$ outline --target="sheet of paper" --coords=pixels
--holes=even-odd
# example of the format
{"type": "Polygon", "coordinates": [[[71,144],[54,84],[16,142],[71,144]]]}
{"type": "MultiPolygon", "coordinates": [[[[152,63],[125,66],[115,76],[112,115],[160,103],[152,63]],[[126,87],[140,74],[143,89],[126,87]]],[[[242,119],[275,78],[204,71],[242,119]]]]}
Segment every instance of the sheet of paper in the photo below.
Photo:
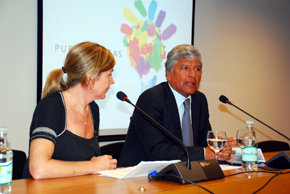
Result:
{"type": "Polygon", "coordinates": [[[154,171],[158,172],[162,169],[170,164],[180,162],[180,160],[172,160],[168,161],[142,161],[137,165],[133,167],[118,168],[115,170],[111,170],[99,171],[99,173],[101,176],[105,176],[110,177],[121,179],[125,178],[129,178],[142,176],[146,176],[150,173],[154,171]]]}
{"type": "Polygon", "coordinates": [[[233,170],[241,168],[241,166],[225,165],[220,165],[220,166],[223,171],[228,170],[233,170]]]}
{"type": "MultiPolygon", "coordinates": [[[[242,157],[242,150],[241,148],[237,148],[233,147],[232,150],[233,150],[237,153],[233,154],[232,153],[232,157],[230,161],[228,162],[235,163],[241,163],[242,157]]],[[[265,158],[264,157],[261,149],[259,147],[258,149],[258,163],[262,163],[265,162],[265,158]]]]}

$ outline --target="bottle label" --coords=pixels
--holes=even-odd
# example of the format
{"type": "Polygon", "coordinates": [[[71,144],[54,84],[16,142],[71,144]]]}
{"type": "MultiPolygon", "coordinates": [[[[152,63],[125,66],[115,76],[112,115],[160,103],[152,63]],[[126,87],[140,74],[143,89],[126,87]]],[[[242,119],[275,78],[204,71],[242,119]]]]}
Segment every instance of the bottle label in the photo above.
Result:
{"type": "Polygon", "coordinates": [[[242,161],[245,162],[257,162],[257,148],[253,146],[247,146],[249,147],[244,147],[242,150],[242,161]]]}
{"type": "Polygon", "coordinates": [[[0,164],[0,185],[8,184],[11,183],[12,179],[12,161],[9,162],[1,163],[0,164]]]}

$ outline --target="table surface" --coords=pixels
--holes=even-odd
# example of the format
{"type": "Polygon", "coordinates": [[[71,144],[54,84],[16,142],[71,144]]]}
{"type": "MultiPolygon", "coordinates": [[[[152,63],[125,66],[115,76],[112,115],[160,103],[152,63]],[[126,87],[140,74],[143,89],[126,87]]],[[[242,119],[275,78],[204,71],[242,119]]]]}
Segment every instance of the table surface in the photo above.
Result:
{"type": "MultiPolygon", "coordinates": [[[[191,193],[195,192],[200,193],[207,193],[206,191],[194,185],[190,184],[183,185],[178,182],[168,181],[151,181],[146,178],[148,177],[141,177],[126,179],[117,179],[99,176],[97,175],[86,175],[80,176],[63,178],[47,179],[43,180],[23,179],[12,181],[12,194],[22,193],[23,194],[27,193],[32,194],[40,194],[60,193],[62,194],[71,193],[136,193],[191,193]]],[[[240,174],[227,177],[227,175],[236,174],[234,173],[242,172],[240,168],[236,170],[231,170],[223,171],[226,177],[222,179],[209,181],[199,182],[198,184],[215,193],[253,193],[261,187],[266,184],[269,179],[275,174],[258,172],[240,174]]],[[[258,193],[290,193],[290,185],[289,183],[290,173],[286,174],[281,174],[276,177],[266,186],[258,193]]],[[[269,153],[264,153],[264,157],[267,160],[280,152],[273,152],[269,153]]],[[[283,173],[290,172],[289,170],[284,170],[283,173]]],[[[259,169],[259,170],[264,171],[266,170],[259,169]]]]}

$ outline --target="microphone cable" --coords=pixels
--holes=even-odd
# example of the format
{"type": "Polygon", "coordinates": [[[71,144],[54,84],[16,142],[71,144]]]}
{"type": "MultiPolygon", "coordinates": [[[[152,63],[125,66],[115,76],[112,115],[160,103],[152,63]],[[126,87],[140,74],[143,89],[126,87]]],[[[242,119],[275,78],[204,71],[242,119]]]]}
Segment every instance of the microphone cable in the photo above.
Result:
{"type": "Polygon", "coordinates": [[[194,185],[208,192],[209,193],[214,194],[213,192],[202,186],[192,181],[187,180],[182,178],[179,176],[178,176],[171,174],[164,174],[160,175],[151,175],[151,178],[148,178],[153,181],[156,180],[153,178],[164,178],[162,177],[176,178],[183,181],[194,185]]]}
{"type": "Polygon", "coordinates": [[[254,193],[252,194],[257,193],[267,186],[273,179],[279,175],[286,174],[290,173],[290,171],[284,172],[281,171],[277,172],[273,172],[273,170],[269,171],[258,171],[242,172],[236,173],[224,176],[227,177],[234,176],[236,175],[248,173],[265,173],[274,174],[267,182],[258,189],[257,190],[253,192],[254,193]]]}
{"type": "MultiPolygon", "coordinates": [[[[224,176],[227,177],[234,176],[236,175],[248,173],[265,173],[274,174],[267,182],[258,189],[257,190],[252,193],[255,194],[262,190],[264,188],[275,178],[279,175],[287,174],[290,173],[290,171],[285,172],[279,171],[281,172],[265,171],[251,171],[249,172],[241,172],[228,175],[224,176]]],[[[162,178],[163,177],[169,177],[176,178],[183,181],[194,185],[212,194],[215,193],[206,188],[194,182],[187,180],[175,175],[171,174],[164,174],[162,175],[158,175],[152,176],[150,180],[151,180],[155,181],[153,177],[159,178],[158,177],[162,178]]]]}

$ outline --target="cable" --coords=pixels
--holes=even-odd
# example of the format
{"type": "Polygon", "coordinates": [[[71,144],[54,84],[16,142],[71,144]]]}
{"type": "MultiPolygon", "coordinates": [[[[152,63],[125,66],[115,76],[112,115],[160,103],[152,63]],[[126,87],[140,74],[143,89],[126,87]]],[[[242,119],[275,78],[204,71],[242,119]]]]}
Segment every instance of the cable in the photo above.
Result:
{"type": "MultiPolygon", "coordinates": [[[[274,174],[264,185],[254,192],[253,193],[253,194],[258,192],[260,191],[270,183],[273,179],[279,175],[283,174],[287,174],[290,173],[290,171],[286,172],[278,171],[280,172],[266,171],[251,171],[247,172],[241,172],[228,175],[227,175],[224,177],[228,177],[240,174],[251,173],[258,173],[256,172],[274,174]]],[[[202,186],[198,184],[191,181],[187,180],[175,175],[169,174],[162,174],[164,175],[159,175],[151,176],[150,180],[159,180],[154,178],[171,177],[176,178],[183,181],[194,185],[208,192],[209,193],[213,194],[213,192],[202,186]]]]}
{"type": "Polygon", "coordinates": [[[290,173],[290,171],[286,172],[278,171],[280,172],[272,172],[273,170],[269,171],[258,171],[242,172],[236,173],[225,176],[226,177],[228,177],[240,174],[249,173],[257,173],[255,172],[267,173],[274,174],[264,185],[254,192],[252,193],[254,194],[260,191],[270,183],[273,179],[279,175],[283,174],[287,174],[290,173]]]}
{"type": "Polygon", "coordinates": [[[256,191],[252,193],[254,194],[258,192],[263,189],[267,184],[268,186],[268,182],[269,184],[271,180],[272,180],[280,174],[276,174],[274,175],[261,187],[256,191]]]}
{"type": "Polygon", "coordinates": [[[240,174],[251,173],[255,173],[259,172],[263,173],[278,174],[282,174],[280,173],[268,171],[250,171],[248,172],[241,172],[228,175],[227,175],[224,177],[228,177],[240,174]]]}
{"type": "Polygon", "coordinates": [[[263,189],[266,185],[269,185],[267,184],[271,182],[269,181],[271,181],[276,177],[279,175],[283,174],[287,174],[290,173],[290,171],[286,172],[284,172],[284,173],[280,171],[281,172],[273,176],[261,187],[256,191],[252,193],[254,194],[258,192],[263,189]]]}
{"type": "Polygon", "coordinates": [[[183,181],[194,185],[208,192],[209,193],[214,194],[213,192],[202,186],[198,184],[191,181],[187,180],[175,175],[171,174],[162,174],[164,175],[159,175],[151,176],[151,180],[155,180],[153,179],[158,180],[154,178],[170,177],[176,178],[183,181]]]}

